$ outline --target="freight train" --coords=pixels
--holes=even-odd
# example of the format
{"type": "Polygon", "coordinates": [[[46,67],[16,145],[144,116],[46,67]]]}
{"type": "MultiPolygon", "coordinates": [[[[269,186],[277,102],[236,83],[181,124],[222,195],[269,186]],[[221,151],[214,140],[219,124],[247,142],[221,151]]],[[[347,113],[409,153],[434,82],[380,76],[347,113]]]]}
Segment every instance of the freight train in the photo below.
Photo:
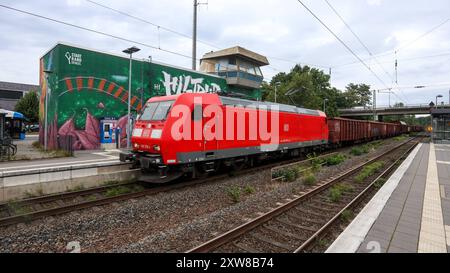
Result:
{"type": "Polygon", "coordinates": [[[189,175],[193,177],[201,177],[222,168],[229,168],[235,170],[269,159],[290,156],[294,157],[314,151],[360,142],[389,137],[420,130],[420,128],[400,123],[388,123],[337,118],[328,118],[322,111],[305,109],[289,105],[252,101],[207,93],[203,94],[185,93],[172,96],[154,97],[148,100],[143,110],[136,120],[132,133],[132,151],[119,154],[122,162],[130,161],[142,170],[141,180],[159,183],[167,182],[183,175],[189,175]]]}

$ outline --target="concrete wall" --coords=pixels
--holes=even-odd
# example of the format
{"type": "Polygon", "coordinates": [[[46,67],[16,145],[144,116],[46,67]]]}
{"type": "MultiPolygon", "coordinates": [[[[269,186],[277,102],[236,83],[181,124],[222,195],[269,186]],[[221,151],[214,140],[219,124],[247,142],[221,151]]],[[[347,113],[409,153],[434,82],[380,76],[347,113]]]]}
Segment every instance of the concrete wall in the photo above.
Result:
{"type": "Polygon", "coordinates": [[[31,196],[35,196],[59,193],[81,187],[88,188],[99,186],[111,181],[129,181],[136,180],[141,170],[130,170],[130,164],[116,164],[111,166],[98,166],[82,168],[54,170],[52,171],[35,171],[19,172],[12,175],[9,174],[0,178],[0,202],[6,202],[10,200],[27,198],[31,196]]]}

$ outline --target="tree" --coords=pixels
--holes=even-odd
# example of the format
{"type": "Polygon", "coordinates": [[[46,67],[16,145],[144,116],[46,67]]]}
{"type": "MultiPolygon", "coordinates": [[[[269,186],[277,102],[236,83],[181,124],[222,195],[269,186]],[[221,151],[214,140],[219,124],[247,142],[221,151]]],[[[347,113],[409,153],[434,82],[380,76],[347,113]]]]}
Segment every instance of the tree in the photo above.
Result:
{"type": "Polygon", "coordinates": [[[18,101],[15,107],[15,111],[21,113],[28,119],[32,122],[38,122],[39,104],[38,97],[36,92],[32,91],[30,92],[29,92],[18,101]]]}
{"type": "Polygon", "coordinates": [[[371,105],[372,92],[370,89],[370,85],[362,84],[357,84],[351,83],[346,86],[346,89],[344,93],[346,107],[344,108],[349,108],[359,106],[364,106],[371,105]]]}
{"type": "Polygon", "coordinates": [[[270,101],[275,101],[275,92],[278,103],[291,104],[295,104],[296,106],[314,109],[323,109],[324,101],[327,100],[326,105],[326,113],[330,116],[335,116],[338,114],[337,110],[339,106],[337,103],[342,94],[339,90],[330,86],[330,76],[317,69],[304,66],[297,65],[288,73],[279,73],[273,77],[270,83],[263,83],[262,88],[264,92],[263,100],[270,101]]]}

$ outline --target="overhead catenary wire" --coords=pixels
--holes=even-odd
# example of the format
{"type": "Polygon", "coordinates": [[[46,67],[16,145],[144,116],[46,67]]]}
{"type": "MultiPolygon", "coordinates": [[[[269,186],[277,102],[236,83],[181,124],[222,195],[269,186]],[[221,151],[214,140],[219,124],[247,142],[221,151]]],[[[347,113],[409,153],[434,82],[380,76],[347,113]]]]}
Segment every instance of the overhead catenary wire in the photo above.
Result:
{"type": "Polygon", "coordinates": [[[0,4],[0,7],[18,12],[24,14],[54,22],[55,23],[62,24],[68,26],[86,31],[100,35],[105,36],[123,41],[139,45],[153,49],[162,51],[168,53],[191,59],[191,56],[186,55],[181,53],[165,49],[152,45],[126,38],[111,34],[101,31],[85,27],[71,23],[56,19],[45,16],[27,11],[0,4]]]}
{"type": "Polygon", "coordinates": [[[350,26],[344,19],[340,14],[331,4],[328,0],[324,0],[326,3],[341,21],[352,34],[358,41],[369,54],[375,61],[378,65],[391,80],[393,80],[393,78],[380,63],[368,47],[362,40],[353,30],[350,26]]]}
{"type": "MultiPolygon", "coordinates": [[[[450,22],[450,19],[447,19],[433,27],[424,33],[420,35],[414,39],[406,43],[401,45],[395,49],[379,53],[374,54],[375,57],[382,57],[390,55],[393,55],[406,48],[412,45],[430,34],[443,26],[449,22],[450,22]]],[[[340,67],[359,63],[358,61],[354,62],[345,63],[332,66],[332,68],[336,68],[340,67]]],[[[371,58],[366,58],[368,59],[363,59],[366,61],[373,59],[371,58]]]]}
{"type": "Polygon", "coordinates": [[[387,84],[366,64],[349,46],[336,34],[310,9],[300,0],[296,0],[317,20],[317,21],[335,37],[352,55],[357,59],[374,75],[376,79],[386,87],[387,87],[387,84]]]}
{"type": "MultiPolygon", "coordinates": [[[[113,8],[98,2],[90,0],[85,0],[90,3],[98,6],[115,12],[127,17],[129,17],[142,22],[153,26],[159,29],[164,30],[171,33],[184,37],[188,39],[192,39],[192,36],[187,34],[182,33],[178,31],[159,25],[148,20],[142,18],[123,11],[113,8]]],[[[198,42],[208,46],[216,49],[220,49],[220,47],[211,43],[197,39],[198,42]]]]}
{"type": "MultiPolygon", "coordinates": [[[[181,36],[185,38],[192,39],[192,36],[188,35],[172,29],[160,25],[132,14],[128,13],[112,7],[106,5],[92,0],[85,0],[90,3],[111,11],[115,12],[122,15],[153,26],[158,28],[158,32],[161,29],[177,35],[181,36]]],[[[306,65],[312,67],[324,69],[329,69],[329,66],[318,65],[305,62],[297,62],[292,60],[288,60],[283,58],[271,56],[266,56],[270,59],[272,59],[295,64],[306,65]]],[[[223,49],[224,47],[219,46],[219,45],[204,41],[197,39],[198,42],[213,48],[216,49],[223,49]]]]}

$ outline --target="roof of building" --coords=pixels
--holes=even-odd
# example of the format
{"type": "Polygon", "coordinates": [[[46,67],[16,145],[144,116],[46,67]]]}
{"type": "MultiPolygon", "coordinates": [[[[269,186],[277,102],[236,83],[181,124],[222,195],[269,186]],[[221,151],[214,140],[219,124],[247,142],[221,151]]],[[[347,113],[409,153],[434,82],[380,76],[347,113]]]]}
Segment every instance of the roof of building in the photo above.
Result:
{"type": "Polygon", "coordinates": [[[0,99],[0,108],[2,109],[11,110],[11,111],[15,109],[16,103],[17,105],[18,100],[8,99],[0,99]]]}
{"type": "Polygon", "coordinates": [[[5,82],[0,81],[0,90],[15,91],[35,91],[39,90],[39,85],[23,84],[19,83],[5,82]]]}
{"type": "Polygon", "coordinates": [[[239,46],[235,46],[237,47],[232,47],[227,49],[211,52],[205,54],[202,59],[214,59],[222,57],[231,56],[240,56],[250,60],[256,63],[261,66],[268,65],[269,65],[269,63],[268,59],[264,56],[239,46]]]}

